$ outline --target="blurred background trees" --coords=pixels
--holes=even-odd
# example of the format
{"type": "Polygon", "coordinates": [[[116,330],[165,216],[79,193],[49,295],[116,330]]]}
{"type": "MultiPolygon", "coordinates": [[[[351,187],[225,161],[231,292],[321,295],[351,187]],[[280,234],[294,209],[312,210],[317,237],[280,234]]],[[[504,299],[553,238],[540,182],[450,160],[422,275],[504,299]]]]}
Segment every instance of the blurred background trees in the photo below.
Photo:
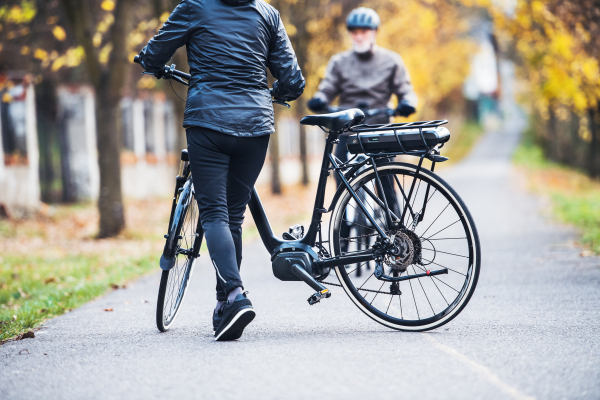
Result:
{"type": "Polygon", "coordinates": [[[523,103],[528,106],[532,120],[531,132],[551,159],[580,168],[592,176],[600,176],[600,147],[599,134],[600,120],[600,71],[599,67],[600,51],[600,2],[592,0],[556,0],[544,1],[518,0],[512,10],[490,6],[496,29],[507,51],[518,64],[521,78],[523,103]]]}
{"type": "MultiPolygon", "coordinates": [[[[314,94],[331,56],[351,47],[345,26],[346,15],[357,6],[372,7],[381,15],[382,23],[377,43],[401,54],[411,74],[420,102],[415,119],[449,118],[454,132],[460,132],[460,121],[472,119],[482,122],[483,99],[492,114],[502,117],[498,101],[502,94],[500,60],[513,60],[518,66],[518,91],[531,116],[534,135],[552,159],[576,165],[597,177],[600,173],[599,125],[600,121],[600,75],[598,63],[600,48],[600,13],[597,1],[530,1],[498,2],[490,0],[269,0],[280,12],[307,82],[305,93],[289,110],[275,107],[279,130],[282,119],[297,121],[307,113],[306,100],[314,94]],[[486,69],[486,78],[497,81],[476,100],[466,95],[465,84],[478,69],[486,69]],[[482,37],[486,45],[489,63],[478,64],[473,61],[482,51],[482,37]]],[[[78,201],[65,156],[69,151],[58,93],[63,85],[88,84],[93,88],[99,174],[97,199],[100,210],[100,236],[116,235],[124,226],[122,205],[124,165],[143,158],[145,168],[156,164],[156,156],[149,153],[160,136],[148,130],[159,121],[147,103],[141,110],[135,99],[160,98],[173,106],[175,144],[170,145],[170,154],[186,146],[181,122],[185,105],[171,89],[169,83],[140,75],[141,69],[131,63],[132,58],[158,30],[178,0],[5,0],[0,7],[0,81],[5,127],[6,111],[14,99],[12,88],[18,83],[35,87],[41,199],[45,202],[78,201]],[[138,113],[147,119],[144,128],[130,128],[131,113],[138,113]],[[147,135],[142,149],[130,144],[131,135],[147,135]]],[[[300,167],[300,182],[305,185],[310,181],[312,141],[322,140],[300,125],[294,133],[300,167]]],[[[270,155],[270,183],[274,192],[281,191],[281,179],[288,173],[279,166],[280,149],[289,138],[273,136],[270,155]]],[[[26,155],[4,135],[4,165],[20,164],[26,155]]],[[[187,71],[185,49],[180,49],[170,62],[187,71]]],[[[179,96],[185,98],[185,87],[173,85],[179,96]]]]}

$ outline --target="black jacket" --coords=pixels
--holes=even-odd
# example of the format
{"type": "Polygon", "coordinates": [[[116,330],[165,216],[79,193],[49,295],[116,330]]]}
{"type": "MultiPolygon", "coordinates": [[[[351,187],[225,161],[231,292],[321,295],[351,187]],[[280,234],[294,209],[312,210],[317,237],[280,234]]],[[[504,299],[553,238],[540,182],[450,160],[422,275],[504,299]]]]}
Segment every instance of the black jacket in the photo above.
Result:
{"type": "Polygon", "coordinates": [[[156,72],[166,64],[179,46],[187,45],[187,53],[191,77],[184,118],[184,127],[195,126],[210,128],[226,134],[238,136],[259,136],[274,133],[274,115],[267,80],[267,66],[277,81],[274,85],[274,94],[276,98],[287,101],[296,100],[302,93],[306,84],[278,11],[262,0],[182,0],[172,13],[157,35],[152,38],[140,53],[142,66],[148,71],[156,72]]]}

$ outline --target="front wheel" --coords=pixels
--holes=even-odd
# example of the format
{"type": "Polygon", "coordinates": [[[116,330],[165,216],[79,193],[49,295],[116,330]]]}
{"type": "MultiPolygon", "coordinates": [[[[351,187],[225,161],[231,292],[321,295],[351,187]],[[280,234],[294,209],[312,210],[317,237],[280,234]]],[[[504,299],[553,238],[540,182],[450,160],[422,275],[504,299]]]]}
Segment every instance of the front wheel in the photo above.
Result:
{"type": "MultiPolygon", "coordinates": [[[[392,226],[387,226],[384,198],[372,169],[361,172],[351,180],[351,185],[360,198],[371,198],[365,204],[367,211],[384,231],[389,238],[404,246],[406,257],[400,261],[396,258],[388,256],[381,259],[385,275],[406,278],[422,274],[426,276],[391,283],[379,279],[372,273],[358,275],[352,273],[363,265],[352,265],[335,267],[336,273],[341,285],[358,308],[375,321],[391,328],[406,331],[424,331],[439,327],[450,321],[463,310],[475,290],[480,270],[480,246],[476,227],[466,206],[453,189],[437,175],[424,169],[415,177],[416,165],[392,162],[377,166],[377,171],[382,182],[393,190],[385,190],[385,199],[392,212],[392,226]],[[447,269],[447,274],[430,276],[428,271],[437,271],[447,269]],[[412,185],[413,193],[408,197],[412,185]]],[[[379,235],[373,226],[362,226],[363,237],[354,237],[348,233],[346,216],[351,213],[364,213],[347,190],[339,198],[331,218],[330,235],[331,252],[335,255],[349,255],[360,250],[365,237],[371,239],[366,243],[375,244],[379,235]]]]}
{"type": "Polygon", "coordinates": [[[187,290],[202,239],[202,231],[199,221],[198,209],[194,194],[192,181],[189,179],[184,185],[178,199],[172,224],[170,228],[165,249],[174,260],[172,269],[163,270],[160,282],[157,305],[156,320],[158,329],[163,332],[167,331],[172,325],[177,315],[187,290]]]}

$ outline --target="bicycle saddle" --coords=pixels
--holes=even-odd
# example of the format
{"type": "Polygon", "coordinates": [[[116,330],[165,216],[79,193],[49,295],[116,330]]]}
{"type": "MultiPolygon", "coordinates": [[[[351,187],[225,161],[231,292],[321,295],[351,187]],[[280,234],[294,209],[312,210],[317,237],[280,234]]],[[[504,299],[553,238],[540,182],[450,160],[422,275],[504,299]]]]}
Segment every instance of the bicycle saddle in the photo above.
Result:
{"type": "Polygon", "coordinates": [[[335,132],[343,130],[345,128],[361,123],[365,117],[364,113],[359,109],[354,108],[338,112],[326,114],[306,116],[299,122],[304,125],[319,126],[335,132]]]}

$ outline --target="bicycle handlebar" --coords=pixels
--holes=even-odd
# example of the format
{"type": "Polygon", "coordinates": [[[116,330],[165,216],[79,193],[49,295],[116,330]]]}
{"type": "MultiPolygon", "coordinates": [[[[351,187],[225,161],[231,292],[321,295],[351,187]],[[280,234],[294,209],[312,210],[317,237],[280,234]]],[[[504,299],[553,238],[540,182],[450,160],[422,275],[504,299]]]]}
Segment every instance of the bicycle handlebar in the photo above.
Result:
{"type": "MultiPolygon", "coordinates": [[[[149,74],[154,75],[158,79],[173,79],[189,87],[189,80],[191,80],[191,75],[175,69],[175,64],[172,64],[170,67],[166,65],[164,67],[160,72],[153,73],[145,71],[144,70],[143,74],[149,74]]],[[[273,99],[272,103],[280,104],[288,108],[290,108],[289,104],[283,101],[277,99],[273,99]]],[[[138,54],[133,58],[133,62],[141,65],[141,60],[138,54]]],[[[271,96],[273,96],[273,89],[269,89],[271,96]]]]}
{"type": "MultiPolygon", "coordinates": [[[[388,108],[367,109],[360,107],[355,107],[362,110],[366,117],[370,117],[382,114],[389,116],[394,116],[396,110],[388,108]]],[[[327,112],[330,113],[346,110],[350,108],[345,108],[337,106],[327,106],[327,112]]]]}
{"type": "MultiPolygon", "coordinates": [[[[161,74],[157,73],[145,72],[143,73],[151,74],[155,75],[158,79],[162,78],[167,79],[175,78],[175,80],[185,85],[189,85],[189,83],[177,78],[182,78],[188,81],[191,79],[191,75],[175,69],[175,64],[172,64],[170,67],[166,65],[164,67],[161,74]]],[[[141,65],[141,60],[138,54],[133,58],[133,62],[141,65]]]]}

